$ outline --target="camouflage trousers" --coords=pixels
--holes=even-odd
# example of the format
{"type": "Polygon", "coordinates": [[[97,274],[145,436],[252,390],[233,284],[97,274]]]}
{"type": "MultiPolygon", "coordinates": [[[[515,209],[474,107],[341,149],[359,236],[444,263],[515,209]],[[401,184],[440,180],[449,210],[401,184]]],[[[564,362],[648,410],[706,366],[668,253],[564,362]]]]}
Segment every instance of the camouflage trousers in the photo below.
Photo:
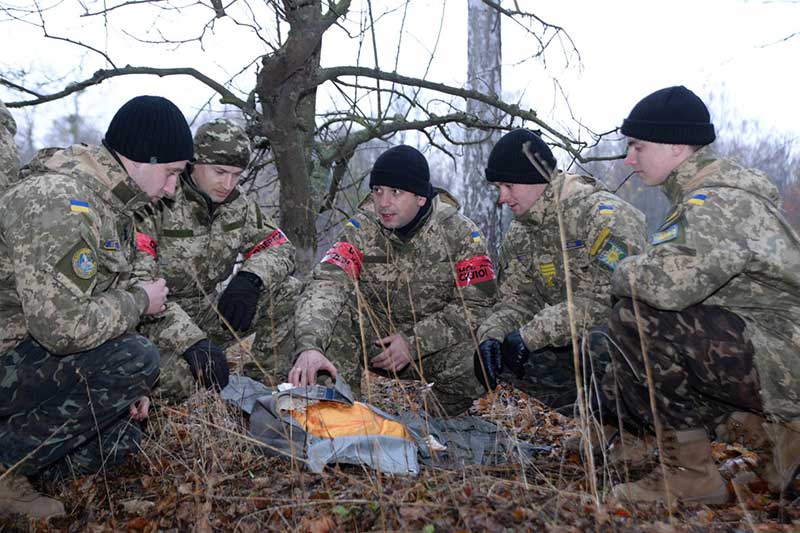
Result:
{"type": "Polygon", "coordinates": [[[367,359],[366,367],[371,371],[385,377],[403,380],[418,380],[432,385],[433,396],[425,407],[428,412],[435,415],[443,414],[452,416],[460,414],[470,407],[473,401],[481,396],[484,392],[482,387],[475,378],[473,367],[473,357],[476,347],[472,341],[462,342],[414,361],[398,372],[388,372],[371,367],[368,362],[383,350],[374,344],[375,336],[365,332],[367,349],[362,348],[360,329],[356,311],[347,305],[340,315],[335,326],[331,341],[325,352],[326,357],[335,365],[339,374],[352,389],[356,399],[360,397],[361,376],[367,359]]]}
{"type": "Polygon", "coordinates": [[[610,347],[612,369],[606,373],[603,385],[604,401],[612,411],[619,406],[623,417],[630,417],[640,426],[654,428],[648,382],[639,329],[641,329],[652,375],[657,415],[665,428],[679,430],[704,427],[711,433],[719,421],[733,411],[761,411],[758,374],[754,362],[754,346],[745,336],[745,322],[737,315],[720,307],[696,305],[679,312],[659,310],[637,301],[640,322],[638,326],[633,300],[624,298],[614,307],[609,324],[609,336],[618,347],[610,347]]]}
{"type": "MultiPolygon", "coordinates": [[[[297,298],[301,291],[302,283],[291,275],[274,295],[265,290],[259,301],[257,311],[250,328],[243,332],[233,332],[223,323],[214,305],[210,306],[204,298],[178,299],[177,302],[211,341],[226,351],[233,373],[245,375],[273,387],[285,381],[293,363],[294,347],[294,314],[297,298]],[[255,338],[250,349],[238,349],[237,345],[254,334],[255,338]]],[[[174,403],[182,401],[197,390],[198,386],[182,354],[169,353],[163,354],[159,393],[162,400],[174,403]]]]}
{"type": "Polygon", "coordinates": [[[141,433],[138,423],[128,417],[129,406],[143,396],[148,395],[158,376],[159,356],[157,349],[146,337],[127,333],[92,350],[65,356],[52,355],[36,341],[28,339],[0,357],[0,465],[30,476],[68,459],[73,469],[85,473],[98,471],[102,466],[111,466],[122,462],[127,454],[138,450],[141,433]]]}

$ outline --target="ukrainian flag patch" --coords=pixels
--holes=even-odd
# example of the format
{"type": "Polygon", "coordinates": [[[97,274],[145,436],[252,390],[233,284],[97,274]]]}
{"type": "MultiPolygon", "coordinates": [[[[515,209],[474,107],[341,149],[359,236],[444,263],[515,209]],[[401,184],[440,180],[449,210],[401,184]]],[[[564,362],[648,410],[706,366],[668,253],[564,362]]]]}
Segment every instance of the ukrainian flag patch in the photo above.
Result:
{"type": "Polygon", "coordinates": [[[70,200],[70,208],[71,212],[86,213],[90,212],[90,207],[88,202],[76,200],[70,200]]]}
{"type": "Polygon", "coordinates": [[[694,194],[688,201],[689,204],[702,206],[705,202],[707,198],[708,197],[704,194],[694,194]]]}
{"type": "Polygon", "coordinates": [[[666,229],[655,233],[651,236],[650,243],[652,245],[656,245],[673,240],[678,237],[680,231],[679,228],[679,224],[676,223],[670,226],[666,229]]]}
{"type": "Polygon", "coordinates": [[[360,223],[354,218],[350,218],[345,222],[345,226],[351,227],[356,229],[360,228],[360,223]]]}
{"type": "Polygon", "coordinates": [[[479,232],[477,231],[475,231],[471,233],[471,238],[472,242],[478,243],[481,242],[481,237],[479,232]]]}
{"type": "Polygon", "coordinates": [[[605,204],[600,204],[598,207],[598,212],[601,214],[607,215],[615,213],[614,212],[614,206],[605,204]]]}

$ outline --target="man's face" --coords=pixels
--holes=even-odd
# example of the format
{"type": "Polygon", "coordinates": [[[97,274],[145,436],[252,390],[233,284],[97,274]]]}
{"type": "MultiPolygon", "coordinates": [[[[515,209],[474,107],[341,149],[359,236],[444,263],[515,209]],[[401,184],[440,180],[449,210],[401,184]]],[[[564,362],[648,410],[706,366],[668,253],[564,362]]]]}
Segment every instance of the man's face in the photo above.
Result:
{"type": "Polygon", "coordinates": [[[185,167],[188,161],[179,161],[167,163],[143,163],[133,162],[126,166],[131,177],[137,184],[150,198],[153,203],[159,199],[165,196],[172,197],[175,193],[178,177],[185,167]]]}
{"type": "Polygon", "coordinates": [[[507,205],[515,216],[520,216],[529,210],[544,192],[548,185],[546,184],[526,184],[516,183],[496,182],[495,185],[499,192],[498,204],[503,205],[507,205]]]}
{"type": "Polygon", "coordinates": [[[243,168],[228,165],[206,164],[196,164],[192,171],[192,177],[194,182],[200,190],[207,194],[213,202],[218,203],[223,202],[235,188],[244,170],[243,168]]]}
{"type": "Polygon", "coordinates": [[[373,186],[371,190],[374,204],[379,217],[380,222],[386,229],[391,229],[403,227],[413,220],[426,201],[425,197],[419,196],[411,192],[384,186],[373,186]]]}
{"type": "Polygon", "coordinates": [[[656,186],[661,185],[672,171],[679,165],[682,160],[680,156],[682,152],[679,145],[664,144],[641,140],[629,137],[628,142],[627,154],[624,161],[640,178],[646,186],[656,186]]]}

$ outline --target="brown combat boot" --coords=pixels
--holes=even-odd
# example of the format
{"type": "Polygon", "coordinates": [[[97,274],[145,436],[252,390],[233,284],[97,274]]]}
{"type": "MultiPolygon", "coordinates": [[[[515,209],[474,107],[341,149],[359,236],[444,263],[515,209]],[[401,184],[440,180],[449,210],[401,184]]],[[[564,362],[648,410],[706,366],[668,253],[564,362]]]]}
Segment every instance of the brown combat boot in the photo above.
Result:
{"type": "MultiPolygon", "coordinates": [[[[639,438],[623,430],[619,430],[615,427],[610,425],[597,426],[593,424],[590,429],[590,447],[596,455],[602,453],[606,458],[607,464],[611,466],[627,463],[630,467],[635,468],[641,467],[651,459],[655,450],[655,440],[649,436],[639,438]]],[[[565,440],[563,446],[565,451],[578,454],[582,453],[583,435],[578,435],[565,440]]]]}
{"type": "Polygon", "coordinates": [[[0,480],[0,513],[15,513],[25,515],[31,518],[46,518],[66,515],[63,504],[58,500],[44,496],[36,492],[26,477],[5,473],[0,480]]]}
{"type": "Polygon", "coordinates": [[[718,440],[728,443],[738,442],[758,455],[758,464],[755,469],[755,473],[768,484],[772,492],[783,492],[791,485],[800,467],[800,421],[785,423],[767,423],[763,417],[749,412],[733,412],[725,422],[716,428],[718,440]]]}
{"type": "Polygon", "coordinates": [[[710,441],[704,429],[665,432],[662,453],[664,468],[659,465],[647,476],[638,481],[616,485],[612,488],[611,495],[617,498],[632,501],[648,501],[653,502],[666,500],[665,485],[669,487],[670,496],[674,499],[681,499],[684,503],[721,504],[728,502],[728,489],[711,456],[710,441]]]}

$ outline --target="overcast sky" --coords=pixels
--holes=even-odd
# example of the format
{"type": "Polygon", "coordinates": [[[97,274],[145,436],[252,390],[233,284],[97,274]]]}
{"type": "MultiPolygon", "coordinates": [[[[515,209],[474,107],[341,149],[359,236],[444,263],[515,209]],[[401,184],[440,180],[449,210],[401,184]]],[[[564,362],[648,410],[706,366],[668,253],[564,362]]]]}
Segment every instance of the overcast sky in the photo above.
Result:
{"type": "MultiPolygon", "coordinates": [[[[519,1],[520,6],[567,30],[579,52],[575,54],[565,40],[554,43],[546,56],[546,63],[525,60],[536,47],[530,36],[505,18],[503,22],[504,93],[507,99],[514,100],[567,129],[576,130],[571,114],[596,132],[616,128],[634,104],[646,94],[669,85],[684,84],[709,101],[717,124],[723,112],[728,123],[740,119],[757,120],[763,127],[798,136],[800,119],[797,91],[800,86],[800,36],[785,42],[778,41],[800,30],[800,4],[796,1],[698,0],[645,1],[641,0],[556,0],[548,2],[519,1]]],[[[159,9],[146,14],[137,7],[116,8],[108,18],[80,15],[78,0],[65,0],[46,13],[49,32],[82,40],[108,52],[118,65],[191,66],[224,81],[269,49],[253,33],[223,17],[206,33],[203,45],[149,47],[126,38],[125,32],[157,40],[156,25],[173,40],[197,36],[210,11],[187,0],[179,13],[159,9]]],[[[437,53],[426,73],[427,79],[462,86],[466,76],[466,0],[414,0],[406,15],[404,32],[400,32],[402,0],[373,0],[380,68],[393,71],[398,40],[404,44],[396,67],[400,73],[416,76],[424,75],[431,49],[437,53]]],[[[0,23],[0,44],[3,50],[0,69],[46,70],[48,76],[66,82],[81,79],[106,66],[100,57],[63,42],[42,39],[41,30],[23,22],[0,23]]],[[[216,100],[211,90],[187,78],[124,77],[91,89],[80,100],[82,111],[92,117],[102,131],[115,110],[130,97],[141,93],[161,94],[174,100],[191,120],[208,99],[216,100]]],[[[343,31],[335,28],[325,37],[323,65],[352,64],[359,51],[357,39],[347,39],[343,31]]],[[[72,110],[72,99],[44,106],[37,118],[37,128],[44,131],[50,117],[72,110]]],[[[361,2],[354,0],[348,28],[353,34],[358,30],[361,2]]],[[[245,92],[253,85],[253,68],[237,79],[238,88],[245,92]]],[[[360,50],[363,64],[372,66],[372,44],[364,40],[360,50]]],[[[0,88],[0,98],[17,101],[21,94],[0,88]]],[[[269,27],[271,19],[263,17],[260,22],[269,27]]],[[[124,3],[119,0],[106,2],[108,6],[124,3]]]]}

